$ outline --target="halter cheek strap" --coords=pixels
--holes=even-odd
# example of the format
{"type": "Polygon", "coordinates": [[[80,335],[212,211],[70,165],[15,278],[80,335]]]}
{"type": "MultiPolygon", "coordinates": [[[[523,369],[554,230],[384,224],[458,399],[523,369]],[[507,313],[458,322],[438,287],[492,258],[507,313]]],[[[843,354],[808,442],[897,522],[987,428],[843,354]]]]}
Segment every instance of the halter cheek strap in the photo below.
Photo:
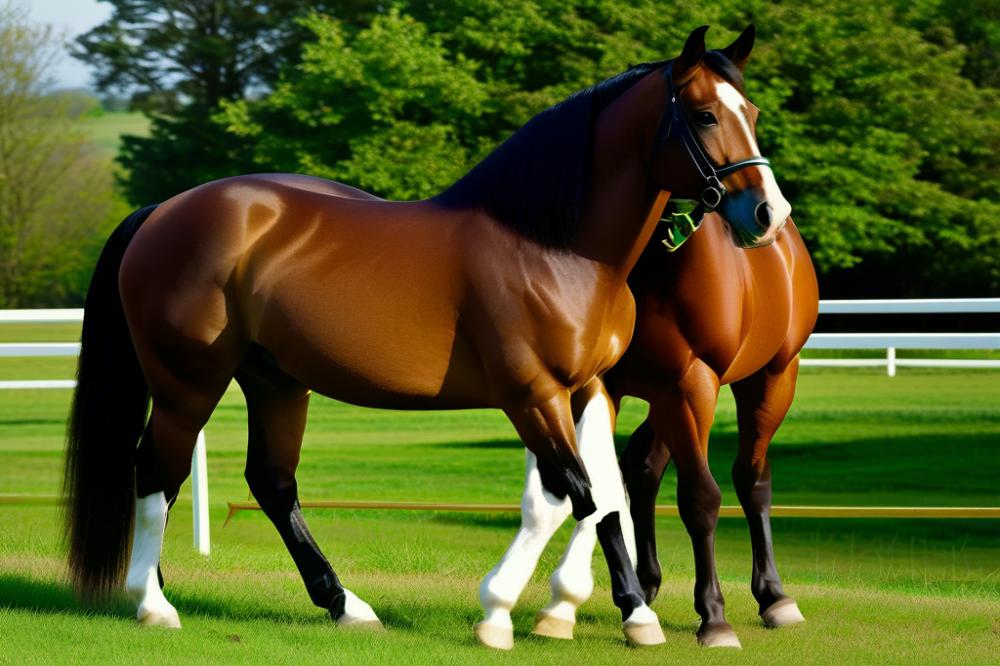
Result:
{"type": "Polygon", "coordinates": [[[704,211],[711,212],[720,204],[727,191],[720,179],[744,169],[753,166],[770,166],[769,160],[760,155],[736,162],[732,162],[716,167],[706,154],[700,141],[692,130],[677,98],[678,87],[673,83],[672,64],[664,68],[664,77],[668,87],[669,107],[664,114],[659,135],[660,140],[666,141],[675,136],[680,139],[699,175],[702,182],[700,197],[700,203],[704,211]]]}

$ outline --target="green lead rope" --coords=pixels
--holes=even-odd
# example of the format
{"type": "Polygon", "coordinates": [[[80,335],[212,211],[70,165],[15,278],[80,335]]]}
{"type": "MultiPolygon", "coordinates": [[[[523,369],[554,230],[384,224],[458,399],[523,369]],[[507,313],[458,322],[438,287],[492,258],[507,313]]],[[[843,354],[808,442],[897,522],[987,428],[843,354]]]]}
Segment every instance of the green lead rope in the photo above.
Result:
{"type": "Polygon", "coordinates": [[[690,238],[701,225],[703,218],[703,212],[700,208],[699,202],[685,199],[671,199],[660,221],[665,227],[665,237],[661,240],[669,252],[674,252],[690,238]]]}

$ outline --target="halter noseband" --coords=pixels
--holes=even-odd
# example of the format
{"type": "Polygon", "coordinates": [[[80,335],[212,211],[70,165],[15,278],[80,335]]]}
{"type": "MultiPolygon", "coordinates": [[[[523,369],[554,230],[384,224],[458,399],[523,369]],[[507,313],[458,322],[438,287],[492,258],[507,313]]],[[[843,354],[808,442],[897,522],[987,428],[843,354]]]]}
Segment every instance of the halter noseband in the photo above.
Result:
{"type": "Polygon", "coordinates": [[[671,64],[664,68],[663,75],[668,86],[669,108],[664,114],[661,129],[658,135],[661,141],[666,141],[677,134],[699,173],[702,183],[700,202],[703,211],[711,212],[720,204],[727,191],[720,179],[751,166],[770,166],[769,160],[762,156],[756,156],[736,162],[732,162],[716,167],[707,155],[698,137],[694,134],[677,98],[677,93],[681,87],[674,84],[671,64]]]}

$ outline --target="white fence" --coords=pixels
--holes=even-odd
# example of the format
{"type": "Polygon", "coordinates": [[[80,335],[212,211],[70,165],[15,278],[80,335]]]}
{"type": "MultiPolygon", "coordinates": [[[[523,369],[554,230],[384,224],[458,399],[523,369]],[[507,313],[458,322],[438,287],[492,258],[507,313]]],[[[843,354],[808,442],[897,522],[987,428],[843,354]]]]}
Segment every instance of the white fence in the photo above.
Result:
{"type": "MultiPolygon", "coordinates": [[[[203,555],[210,554],[210,536],[208,510],[208,495],[206,449],[204,432],[199,432],[192,458],[193,531],[195,548],[203,555]]],[[[0,324],[13,323],[82,323],[83,309],[35,309],[31,310],[0,310],[0,324]]],[[[79,353],[80,343],[1,343],[0,348],[0,357],[76,357],[79,353]]],[[[66,389],[75,387],[75,380],[20,380],[0,381],[0,389],[66,389]]]]}
{"type": "MultiPolygon", "coordinates": [[[[808,349],[886,349],[886,358],[848,359],[825,359],[819,358],[801,359],[802,366],[841,367],[886,367],[888,376],[895,376],[897,367],[1000,368],[1000,360],[974,359],[897,359],[896,349],[1000,350],[1000,333],[813,333],[804,346],[808,349]]],[[[923,314],[1000,313],[1000,298],[969,298],[965,299],[904,299],[838,300],[820,301],[819,314],[923,314]]]]}
{"type": "MultiPolygon", "coordinates": [[[[954,349],[993,350],[1000,349],[1000,333],[816,333],[811,336],[805,347],[809,349],[886,349],[886,359],[802,359],[802,365],[840,367],[886,366],[889,375],[894,376],[898,367],[1000,368],[999,360],[933,359],[896,359],[896,349],[954,349]]],[[[883,314],[1000,313],[1000,298],[977,299],[854,300],[820,301],[820,314],[883,314]]],[[[192,461],[194,543],[199,552],[208,556],[210,549],[206,453],[204,433],[198,435],[192,461]]],[[[81,323],[83,316],[83,309],[0,310],[0,324],[15,323],[81,323]]],[[[73,357],[79,354],[79,343],[0,343],[0,357],[73,357]]],[[[74,380],[0,380],[0,389],[66,389],[75,387],[74,380]]]]}

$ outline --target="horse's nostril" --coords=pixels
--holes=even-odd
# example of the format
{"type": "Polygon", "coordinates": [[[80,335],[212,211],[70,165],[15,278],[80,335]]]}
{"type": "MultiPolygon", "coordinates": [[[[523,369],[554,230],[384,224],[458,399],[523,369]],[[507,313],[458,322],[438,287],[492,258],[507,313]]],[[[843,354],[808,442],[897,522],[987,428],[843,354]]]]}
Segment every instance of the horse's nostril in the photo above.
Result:
{"type": "Polygon", "coordinates": [[[755,208],[755,219],[762,228],[768,228],[771,223],[771,208],[766,202],[762,202],[755,208]]]}

